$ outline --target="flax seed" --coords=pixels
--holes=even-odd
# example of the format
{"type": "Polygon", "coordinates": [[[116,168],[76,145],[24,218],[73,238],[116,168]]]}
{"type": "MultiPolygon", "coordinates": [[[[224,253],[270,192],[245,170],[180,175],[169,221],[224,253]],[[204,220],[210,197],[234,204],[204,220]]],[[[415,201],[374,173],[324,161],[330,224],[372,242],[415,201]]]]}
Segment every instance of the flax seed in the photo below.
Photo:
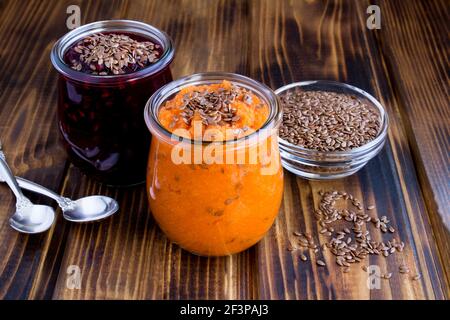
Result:
{"type": "MultiPolygon", "coordinates": [[[[308,149],[323,151],[345,151],[361,146],[375,139],[381,129],[381,118],[379,112],[372,108],[364,102],[350,95],[338,93],[321,91],[290,91],[279,97],[283,108],[283,121],[279,133],[280,137],[285,140],[308,149]]],[[[333,195],[341,196],[342,192],[333,195]]],[[[362,207],[357,202],[356,207],[362,207]]]]}

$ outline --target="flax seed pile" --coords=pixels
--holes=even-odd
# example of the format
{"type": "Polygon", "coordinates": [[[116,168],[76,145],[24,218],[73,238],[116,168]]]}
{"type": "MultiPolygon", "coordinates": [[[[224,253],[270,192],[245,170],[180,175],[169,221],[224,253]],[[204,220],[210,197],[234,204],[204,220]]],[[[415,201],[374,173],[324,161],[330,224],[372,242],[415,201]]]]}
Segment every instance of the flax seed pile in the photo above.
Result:
{"type": "MultiPolygon", "coordinates": [[[[396,240],[395,238],[385,242],[374,241],[369,230],[370,225],[384,233],[389,233],[393,234],[397,231],[390,225],[390,221],[385,215],[380,218],[371,216],[366,211],[374,210],[375,206],[368,206],[365,211],[358,199],[348,193],[341,191],[334,191],[322,192],[318,192],[321,197],[319,208],[315,211],[315,215],[319,228],[319,237],[324,239],[321,245],[317,244],[313,237],[310,233],[294,232],[294,240],[289,243],[288,251],[302,251],[299,256],[300,260],[304,262],[308,261],[307,251],[310,250],[316,255],[315,260],[317,265],[324,268],[327,264],[321,258],[327,251],[334,255],[336,264],[343,268],[343,272],[346,273],[350,271],[350,265],[357,263],[361,263],[370,255],[377,255],[387,257],[398,252],[402,252],[405,246],[404,242],[396,240]],[[351,203],[353,209],[338,209],[336,205],[338,201],[347,201],[351,203]],[[351,227],[345,227],[350,223],[351,227]]],[[[409,267],[403,264],[399,266],[399,273],[409,274],[411,271],[409,267]]],[[[392,271],[381,275],[381,278],[388,279],[392,278],[392,271]]],[[[420,279],[420,274],[413,274],[410,279],[415,280],[420,279]]],[[[363,264],[362,269],[367,272],[367,266],[363,264]]]]}
{"type": "Polygon", "coordinates": [[[283,121],[279,132],[279,136],[290,143],[312,150],[323,151],[347,151],[361,146],[373,140],[378,136],[381,126],[381,117],[377,110],[361,100],[351,95],[339,93],[322,91],[301,91],[297,89],[280,95],[280,99],[283,109],[283,121]]]}

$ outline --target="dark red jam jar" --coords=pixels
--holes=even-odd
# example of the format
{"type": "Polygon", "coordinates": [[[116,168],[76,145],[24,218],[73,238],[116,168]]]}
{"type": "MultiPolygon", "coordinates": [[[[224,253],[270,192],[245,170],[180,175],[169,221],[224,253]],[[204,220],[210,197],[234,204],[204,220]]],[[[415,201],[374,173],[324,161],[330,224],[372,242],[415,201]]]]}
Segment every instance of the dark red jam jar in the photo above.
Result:
{"type": "Polygon", "coordinates": [[[173,79],[169,68],[174,56],[174,49],[171,39],[163,32],[150,25],[141,22],[125,20],[111,20],[91,23],[80,27],[68,33],[57,41],[51,52],[51,60],[55,68],[59,72],[58,125],[65,148],[71,161],[88,175],[109,185],[134,185],[145,181],[147,160],[151,138],[144,121],[143,114],[146,102],[155,91],[173,79]],[[106,55],[101,46],[105,43],[112,46],[111,51],[116,46],[122,46],[122,39],[130,39],[130,41],[123,40],[123,45],[130,53],[111,57],[111,52],[106,47],[106,55]],[[100,40],[93,45],[86,39],[110,36],[114,38],[111,42],[100,40]]]}

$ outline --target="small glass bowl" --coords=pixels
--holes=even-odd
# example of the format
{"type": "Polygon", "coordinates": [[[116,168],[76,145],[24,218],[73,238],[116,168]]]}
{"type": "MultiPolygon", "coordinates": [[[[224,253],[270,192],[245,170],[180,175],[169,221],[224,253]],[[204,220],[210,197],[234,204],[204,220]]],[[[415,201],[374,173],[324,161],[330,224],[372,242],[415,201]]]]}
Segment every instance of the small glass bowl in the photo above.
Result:
{"type": "Polygon", "coordinates": [[[385,110],[378,100],[368,93],[356,87],[343,83],[331,81],[317,80],[319,81],[306,81],[293,83],[282,87],[274,92],[280,97],[286,92],[295,90],[308,91],[324,91],[348,94],[352,95],[377,109],[379,111],[381,119],[381,126],[379,134],[375,139],[364,145],[347,151],[342,151],[326,152],[309,149],[296,145],[290,143],[284,139],[278,138],[282,164],[285,169],[303,178],[314,180],[331,180],[346,177],[355,173],[380,152],[385,142],[388,128],[388,116],[385,110]]]}

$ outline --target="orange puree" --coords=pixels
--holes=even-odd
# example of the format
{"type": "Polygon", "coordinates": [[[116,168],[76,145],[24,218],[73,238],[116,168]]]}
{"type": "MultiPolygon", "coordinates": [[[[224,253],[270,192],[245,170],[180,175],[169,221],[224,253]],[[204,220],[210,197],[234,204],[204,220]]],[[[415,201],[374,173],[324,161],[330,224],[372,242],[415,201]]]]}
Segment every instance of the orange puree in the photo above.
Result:
{"type": "MultiPolygon", "coordinates": [[[[226,255],[236,253],[246,249],[258,242],[272,225],[277,215],[282,198],[283,174],[281,165],[276,166],[271,174],[262,174],[262,169],[268,166],[267,160],[279,164],[279,155],[276,132],[263,140],[236,150],[248,159],[251,152],[265,144],[269,146],[264,157],[257,157],[256,163],[205,163],[205,159],[200,163],[174,163],[172,151],[175,144],[153,133],[148,169],[147,184],[150,207],[155,219],[168,238],[187,250],[200,255],[226,255]]],[[[247,135],[261,128],[268,118],[270,109],[257,95],[224,81],[223,83],[184,88],[177,95],[160,107],[158,116],[161,125],[171,132],[181,128],[186,130],[184,136],[194,136],[194,120],[202,121],[202,129],[215,129],[225,136],[226,129],[232,129],[235,138],[247,135]],[[198,100],[207,105],[210,111],[204,112],[198,106],[198,100]],[[225,99],[226,108],[219,108],[219,104],[225,99]]],[[[217,135],[212,140],[221,140],[217,135]]]]}
{"type": "MultiPolygon", "coordinates": [[[[233,122],[221,122],[209,124],[203,124],[202,130],[210,129],[220,131],[225,138],[226,129],[246,129],[244,130],[235,130],[238,132],[234,137],[239,137],[247,135],[262,127],[267,118],[269,113],[268,106],[261,101],[258,96],[250,92],[243,93],[238,90],[238,95],[230,104],[230,108],[236,110],[235,115],[239,118],[233,122]]],[[[186,123],[183,119],[182,113],[186,110],[179,107],[184,105],[184,99],[191,97],[197,93],[220,93],[220,91],[225,92],[232,89],[233,85],[227,81],[221,82],[223,83],[198,86],[187,87],[181,90],[173,99],[166,102],[159,110],[159,120],[162,125],[171,132],[177,129],[187,129],[192,137],[194,137],[193,127],[192,123],[186,123]]],[[[195,110],[192,119],[194,122],[196,120],[201,121],[200,111],[195,110]]],[[[226,140],[224,139],[214,139],[217,140],[226,140]]]]}

